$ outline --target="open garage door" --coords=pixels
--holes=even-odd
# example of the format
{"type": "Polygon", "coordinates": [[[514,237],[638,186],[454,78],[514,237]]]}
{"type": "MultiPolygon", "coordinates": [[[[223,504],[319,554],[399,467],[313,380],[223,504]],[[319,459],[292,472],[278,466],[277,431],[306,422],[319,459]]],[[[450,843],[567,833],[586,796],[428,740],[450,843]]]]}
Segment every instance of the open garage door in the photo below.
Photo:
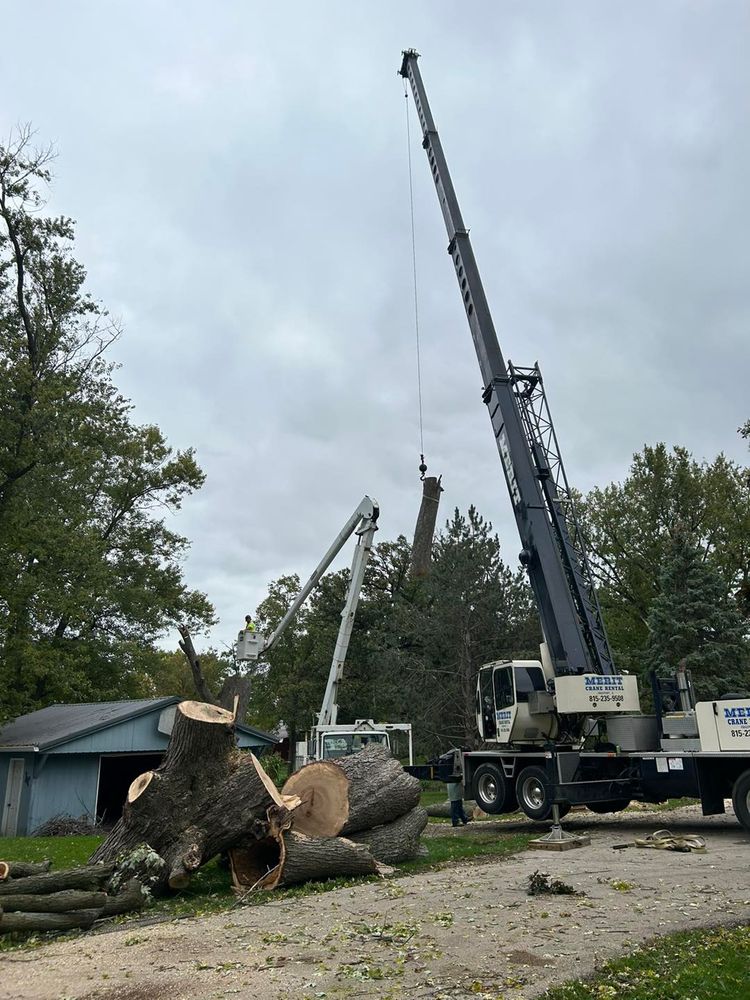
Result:
{"type": "Polygon", "coordinates": [[[163,753],[147,754],[134,753],[105,756],[100,757],[100,764],[96,811],[97,818],[107,827],[113,825],[120,817],[129,786],[135,778],[146,771],[157,768],[162,763],[163,753]]]}

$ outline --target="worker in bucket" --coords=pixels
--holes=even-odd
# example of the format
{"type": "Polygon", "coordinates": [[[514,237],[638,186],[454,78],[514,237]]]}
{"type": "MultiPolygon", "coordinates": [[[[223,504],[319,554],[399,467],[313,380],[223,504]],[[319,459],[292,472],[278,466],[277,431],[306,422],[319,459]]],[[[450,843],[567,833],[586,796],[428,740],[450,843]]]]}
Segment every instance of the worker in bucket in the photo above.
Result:
{"type": "Polygon", "coordinates": [[[461,824],[465,825],[470,822],[470,818],[466,816],[463,806],[463,796],[464,792],[463,783],[460,777],[457,777],[446,783],[447,791],[451,809],[451,819],[453,827],[457,827],[461,824]]]}
{"type": "Polygon", "coordinates": [[[249,614],[245,616],[245,621],[244,630],[253,633],[256,631],[256,626],[249,614]]]}

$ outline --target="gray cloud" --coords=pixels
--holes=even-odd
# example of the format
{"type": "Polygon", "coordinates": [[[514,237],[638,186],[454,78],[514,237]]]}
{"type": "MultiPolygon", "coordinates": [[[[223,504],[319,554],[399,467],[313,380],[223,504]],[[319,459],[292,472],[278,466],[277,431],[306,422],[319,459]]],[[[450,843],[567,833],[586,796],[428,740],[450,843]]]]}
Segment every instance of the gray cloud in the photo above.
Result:
{"type": "MultiPolygon", "coordinates": [[[[699,456],[746,454],[734,431],[748,417],[750,157],[748,40],[750,11],[744,2],[510,2],[458,8],[446,2],[355,4],[157,3],[59,5],[38,3],[32,43],[6,48],[0,74],[4,99],[0,128],[28,119],[60,148],[52,206],[78,218],[79,255],[89,269],[90,289],[125,321],[126,335],[115,349],[120,387],[134,401],[136,419],[158,423],[176,447],[195,446],[209,481],[172,523],[193,541],[186,576],[213,599],[223,620],[212,640],[227,642],[275,575],[310,570],[364,491],[380,498],[383,538],[411,532],[420,496],[403,88],[395,74],[402,46],[419,46],[423,72],[506,355],[518,363],[541,362],[571,478],[582,489],[624,476],[633,451],[655,440],[686,444],[699,456]]],[[[412,117],[425,409],[425,446],[431,470],[445,475],[444,514],[474,502],[500,529],[509,559],[517,552],[515,532],[480,392],[479,375],[445,247],[445,233],[412,117]]],[[[14,4],[3,18],[6,37],[30,38],[28,5],[14,4]]]]}

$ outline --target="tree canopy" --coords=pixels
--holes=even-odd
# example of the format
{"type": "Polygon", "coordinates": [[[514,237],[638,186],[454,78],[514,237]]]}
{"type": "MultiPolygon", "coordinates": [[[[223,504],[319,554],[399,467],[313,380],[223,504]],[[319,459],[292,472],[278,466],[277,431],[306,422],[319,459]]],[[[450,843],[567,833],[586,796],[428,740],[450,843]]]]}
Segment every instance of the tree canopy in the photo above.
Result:
{"type": "Polygon", "coordinates": [[[92,699],[139,693],[144,683],[142,663],[153,653],[153,641],[177,621],[186,620],[200,627],[212,622],[213,610],[205,595],[185,587],[180,566],[188,541],[165,526],[164,511],[175,511],[204,480],[191,449],[173,452],[158,427],[135,424],[130,403],[117,391],[105,352],[120,333],[118,326],[85,289],[86,271],[73,255],[74,221],[44,214],[44,190],[50,179],[50,151],[33,149],[30,131],[22,130],[8,147],[0,147],[0,662],[0,701],[4,715],[17,714],[54,701],[92,699]]]}

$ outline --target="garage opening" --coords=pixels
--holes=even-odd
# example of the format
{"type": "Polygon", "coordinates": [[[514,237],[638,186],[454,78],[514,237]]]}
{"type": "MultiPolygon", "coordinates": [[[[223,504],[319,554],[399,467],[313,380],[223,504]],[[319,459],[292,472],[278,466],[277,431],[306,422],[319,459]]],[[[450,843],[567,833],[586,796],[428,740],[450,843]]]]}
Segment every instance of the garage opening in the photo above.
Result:
{"type": "Polygon", "coordinates": [[[106,827],[111,827],[120,817],[129,786],[135,778],[146,771],[154,769],[162,763],[163,753],[154,754],[135,754],[104,756],[100,758],[99,782],[96,809],[97,819],[106,827]]]}

